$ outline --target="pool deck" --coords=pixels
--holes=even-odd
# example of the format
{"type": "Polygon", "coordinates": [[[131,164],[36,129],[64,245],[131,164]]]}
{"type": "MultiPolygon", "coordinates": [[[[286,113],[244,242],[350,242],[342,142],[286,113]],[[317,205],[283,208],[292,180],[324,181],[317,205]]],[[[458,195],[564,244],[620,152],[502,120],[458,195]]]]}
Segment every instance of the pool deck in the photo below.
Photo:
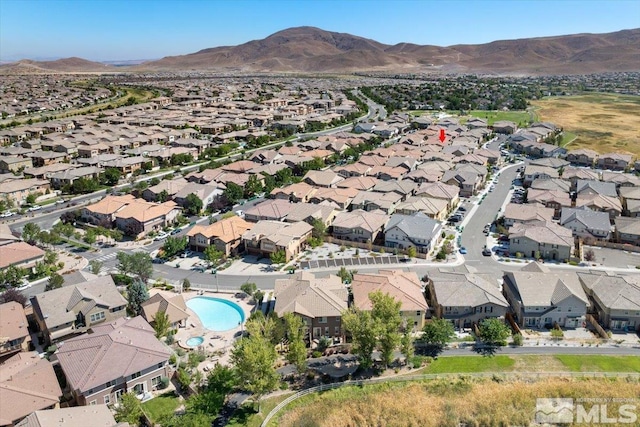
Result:
{"type": "MultiPolygon", "coordinates": [[[[194,350],[200,348],[207,354],[207,359],[199,365],[198,369],[205,373],[217,363],[224,365],[230,365],[230,351],[236,338],[234,335],[244,329],[244,323],[242,326],[223,332],[212,331],[205,328],[197,315],[188,306],[186,311],[190,314],[185,327],[180,327],[174,338],[177,345],[188,350],[194,350]],[[186,345],[186,340],[195,336],[202,336],[204,340],[203,344],[198,347],[190,347],[186,345]]],[[[248,303],[249,298],[243,299],[235,297],[235,294],[227,293],[205,292],[201,294],[197,291],[188,291],[182,293],[185,302],[192,298],[200,296],[204,296],[227,300],[236,304],[242,308],[245,320],[248,318],[255,306],[248,303]]],[[[174,292],[154,289],[149,294],[164,293],[167,297],[176,295],[174,292]]]]}

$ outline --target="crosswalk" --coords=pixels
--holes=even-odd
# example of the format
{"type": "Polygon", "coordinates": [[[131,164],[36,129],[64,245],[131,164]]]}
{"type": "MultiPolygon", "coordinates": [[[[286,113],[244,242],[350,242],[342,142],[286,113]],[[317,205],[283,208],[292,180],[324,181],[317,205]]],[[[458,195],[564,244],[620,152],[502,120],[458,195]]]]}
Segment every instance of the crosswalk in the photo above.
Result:
{"type": "Polygon", "coordinates": [[[103,262],[117,257],[117,252],[112,252],[112,253],[101,256],[97,258],[95,258],[95,260],[103,262]]]}

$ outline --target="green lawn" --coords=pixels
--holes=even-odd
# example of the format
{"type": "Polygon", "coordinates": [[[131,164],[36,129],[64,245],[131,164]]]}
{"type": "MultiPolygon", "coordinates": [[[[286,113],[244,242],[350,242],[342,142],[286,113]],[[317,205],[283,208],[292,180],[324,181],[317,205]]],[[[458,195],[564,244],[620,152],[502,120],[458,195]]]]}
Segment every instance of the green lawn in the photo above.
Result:
{"type": "Polygon", "coordinates": [[[156,422],[166,416],[170,416],[173,414],[180,404],[179,398],[172,393],[174,392],[169,392],[154,398],[146,402],[142,403],[142,408],[152,421],[156,422]]]}
{"type": "Polygon", "coordinates": [[[503,356],[485,357],[479,356],[475,357],[471,356],[454,356],[450,357],[440,357],[429,364],[430,365],[419,372],[425,374],[449,373],[493,372],[511,371],[515,363],[514,359],[508,356],[503,356]]]}
{"type": "Polygon", "coordinates": [[[287,394],[265,399],[260,403],[260,414],[257,413],[257,404],[247,403],[243,405],[237,410],[235,412],[233,417],[228,422],[227,426],[234,427],[260,427],[265,416],[270,413],[271,410],[281,402],[292,394],[287,393],[287,394]]]}
{"type": "Polygon", "coordinates": [[[473,110],[469,112],[471,116],[484,119],[487,119],[489,127],[495,123],[493,122],[506,120],[515,122],[516,124],[521,123],[524,125],[524,123],[529,121],[531,116],[528,111],[491,111],[477,110],[473,110]]]}
{"type": "Polygon", "coordinates": [[[617,356],[595,355],[557,355],[554,357],[567,367],[569,371],[582,372],[640,372],[640,357],[630,356],[617,356]]]}
{"type": "Polygon", "coordinates": [[[575,133],[567,131],[563,131],[562,140],[560,146],[564,147],[573,141],[577,136],[575,133]]]}

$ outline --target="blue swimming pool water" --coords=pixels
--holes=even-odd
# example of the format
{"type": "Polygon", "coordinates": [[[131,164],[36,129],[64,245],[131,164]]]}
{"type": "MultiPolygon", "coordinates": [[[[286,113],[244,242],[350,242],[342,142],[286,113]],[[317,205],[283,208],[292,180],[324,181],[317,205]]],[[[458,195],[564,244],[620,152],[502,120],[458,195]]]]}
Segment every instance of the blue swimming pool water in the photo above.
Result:
{"type": "Polygon", "coordinates": [[[196,347],[200,345],[204,342],[204,338],[201,336],[196,336],[198,337],[193,337],[189,338],[186,342],[186,345],[192,347],[196,347]]]}
{"type": "Polygon", "coordinates": [[[187,301],[187,306],[197,314],[204,327],[210,330],[220,332],[230,330],[238,327],[240,323],[244,322],[245,318],[244,312],[240,306],[231,301],[210,297],[196,297],[187,301]]]}

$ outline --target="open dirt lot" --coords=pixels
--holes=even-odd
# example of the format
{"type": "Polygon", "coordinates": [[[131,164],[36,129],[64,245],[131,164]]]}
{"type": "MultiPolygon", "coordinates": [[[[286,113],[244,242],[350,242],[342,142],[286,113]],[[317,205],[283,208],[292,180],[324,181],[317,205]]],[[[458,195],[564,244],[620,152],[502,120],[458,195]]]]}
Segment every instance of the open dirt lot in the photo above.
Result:
{"type": "Polygon", "coordinates": [[[592,149],[600,153],[614,152],[625,152],[640,156],[640,97],[611,94],[594,94],[589,95],[554,97],[532,102],[541,121],[549,121],[561,126],[567,131],[573,133],[578,137],[565,148],[570,150],[577,148],[587,148],[592,149]]]}

